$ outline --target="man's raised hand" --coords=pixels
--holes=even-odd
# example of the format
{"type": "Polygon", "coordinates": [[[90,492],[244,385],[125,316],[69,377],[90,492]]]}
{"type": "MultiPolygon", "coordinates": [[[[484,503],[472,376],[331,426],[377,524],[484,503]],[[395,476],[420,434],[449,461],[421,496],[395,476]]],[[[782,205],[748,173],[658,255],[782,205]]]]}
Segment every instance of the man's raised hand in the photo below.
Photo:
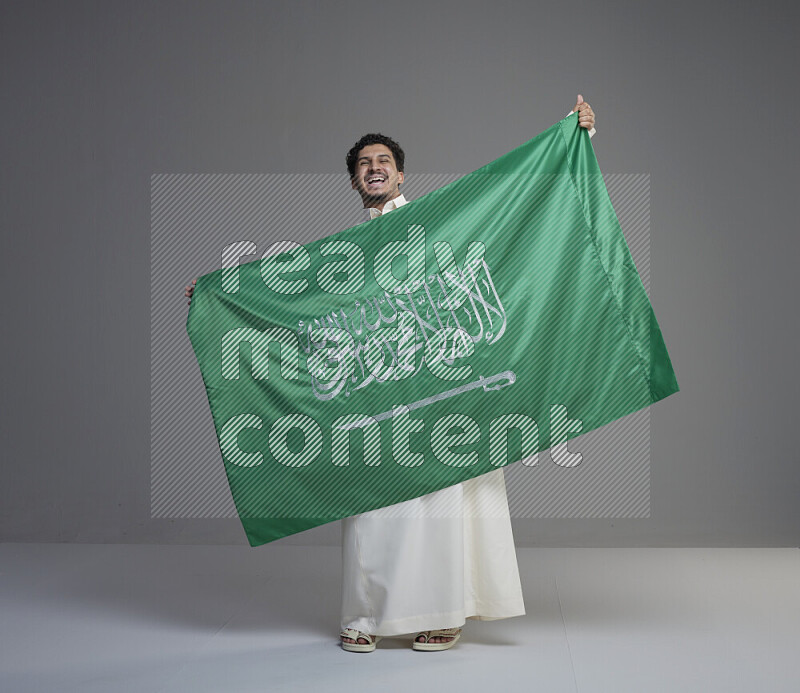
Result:
{"type": "Polygon", "coordinates": [[[582,95],[578,94],[575,106],[572,110],[573,112],[578,111],[579,113],[579,126],[591,130],[595,125],[595,115],[590,105],[584,101],[582,95]]]}
{"type": "Polygon", "coordinates": [[[191,284],[186,286],[185,296],[188,298],[187,304],[191,304],[191,299],[197,280],[198,279],[194,279],[191,284]]]}

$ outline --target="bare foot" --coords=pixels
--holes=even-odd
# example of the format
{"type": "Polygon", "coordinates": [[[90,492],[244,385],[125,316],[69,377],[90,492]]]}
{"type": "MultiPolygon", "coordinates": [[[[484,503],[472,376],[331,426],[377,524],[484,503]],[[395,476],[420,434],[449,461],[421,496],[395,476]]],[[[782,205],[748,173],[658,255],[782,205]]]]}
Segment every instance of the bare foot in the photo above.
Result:
{"type": "MultiPolygon", "coordinates": [[[[430,643],[435,643],[448,642],[452,640],[456,636],[454,635],[450,636],[437,636],[431,637],[426,641],[430,643]]],[[[421,634],[416,638],[416,642],[425,642],[425,636],[421,634]]],[[[432,631],[423,631],[424,633],[428,634],[432,631]]]]}
{"type": "Polygon", "coordinates": [[[351,638],[347,637],[343,637],[341,638],[343,642],[361,644],[368,644],[368,640],[364,637],[359,636],[357,642],[351,638]]]}

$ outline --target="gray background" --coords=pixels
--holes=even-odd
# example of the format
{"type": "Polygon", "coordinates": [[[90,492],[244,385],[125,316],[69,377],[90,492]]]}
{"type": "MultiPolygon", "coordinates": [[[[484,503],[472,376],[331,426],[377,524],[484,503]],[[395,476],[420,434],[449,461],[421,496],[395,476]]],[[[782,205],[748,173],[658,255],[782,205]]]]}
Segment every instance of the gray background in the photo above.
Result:
{"type": "MultiPolygon", "coordinates": [[[[787,3],[550,3],[496,2],[314,3],[296,2],[4,2],[0,8],[2,67],[2,394],[0,536],[3,541],[246,543],[239,520],[152,519],[150,510],[150,176],[155,173],[342,173],[345,150],[365,131],[381,130],[403,143],[409,172],[467,173],[517,146],[562,117],[581,92],[597,113],[595,148],[603,173],[650,174],[652,299],[682,391],[653,407],[651,414],[651,517],[631,519],[515,519],[514,532],[518,546],[797,546],[800,532],[800,461],[791,441],[797,410],[795,279],[798,112],[796,83],[798,10],[787,3]]],[[[174,300],[185,308],[182,288],[192,278],[218,267],[218,252],[202,266],[187,266],[179,246],[175,250],[174,300]]],[[[338,522],[280,541],[301,544],[338,542],[338,522]]],[[[302,190],[295,201],[299,209],[316,205],[315,190],[302,190]]],[[[185,311],[174,329],[185,330],[185,311]]]]}

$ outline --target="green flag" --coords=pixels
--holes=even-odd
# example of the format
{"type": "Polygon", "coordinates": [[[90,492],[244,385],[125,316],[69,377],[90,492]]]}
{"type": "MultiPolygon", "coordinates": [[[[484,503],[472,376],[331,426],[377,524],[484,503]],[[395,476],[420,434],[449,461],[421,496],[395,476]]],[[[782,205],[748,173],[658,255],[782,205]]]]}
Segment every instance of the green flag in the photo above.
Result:
{"type": "Polygon", "coordinates": [[[198,278],[186,325],[202,374],[230,488],[249,543],[254,547],[322,524],[424,495],[522,460],[528,465],[540,453],[645,407],[679,390],[662,335],[613,209],[587,133],[573,113],[518,148],[458,180],[372,220],[303,246],[288,241],[276,244],[260,261],[218,270],[198,278]]]}

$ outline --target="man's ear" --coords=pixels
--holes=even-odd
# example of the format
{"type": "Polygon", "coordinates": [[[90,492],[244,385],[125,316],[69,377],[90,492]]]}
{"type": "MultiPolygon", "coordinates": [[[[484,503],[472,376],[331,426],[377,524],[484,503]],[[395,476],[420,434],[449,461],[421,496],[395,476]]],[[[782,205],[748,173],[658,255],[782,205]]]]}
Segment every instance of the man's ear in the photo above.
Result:
{"type": "Polygon", "coordinates": [[[400,171],[402,172],[398,172],[398,185],[403,183],[404,181],[404,172],[400,171]]]}
{"type": "Polygon", "coordinates": [[[352,189],[356,189],[356,181],[354,177],[352,178],[351,179],[351,187],[352,189]]]}

